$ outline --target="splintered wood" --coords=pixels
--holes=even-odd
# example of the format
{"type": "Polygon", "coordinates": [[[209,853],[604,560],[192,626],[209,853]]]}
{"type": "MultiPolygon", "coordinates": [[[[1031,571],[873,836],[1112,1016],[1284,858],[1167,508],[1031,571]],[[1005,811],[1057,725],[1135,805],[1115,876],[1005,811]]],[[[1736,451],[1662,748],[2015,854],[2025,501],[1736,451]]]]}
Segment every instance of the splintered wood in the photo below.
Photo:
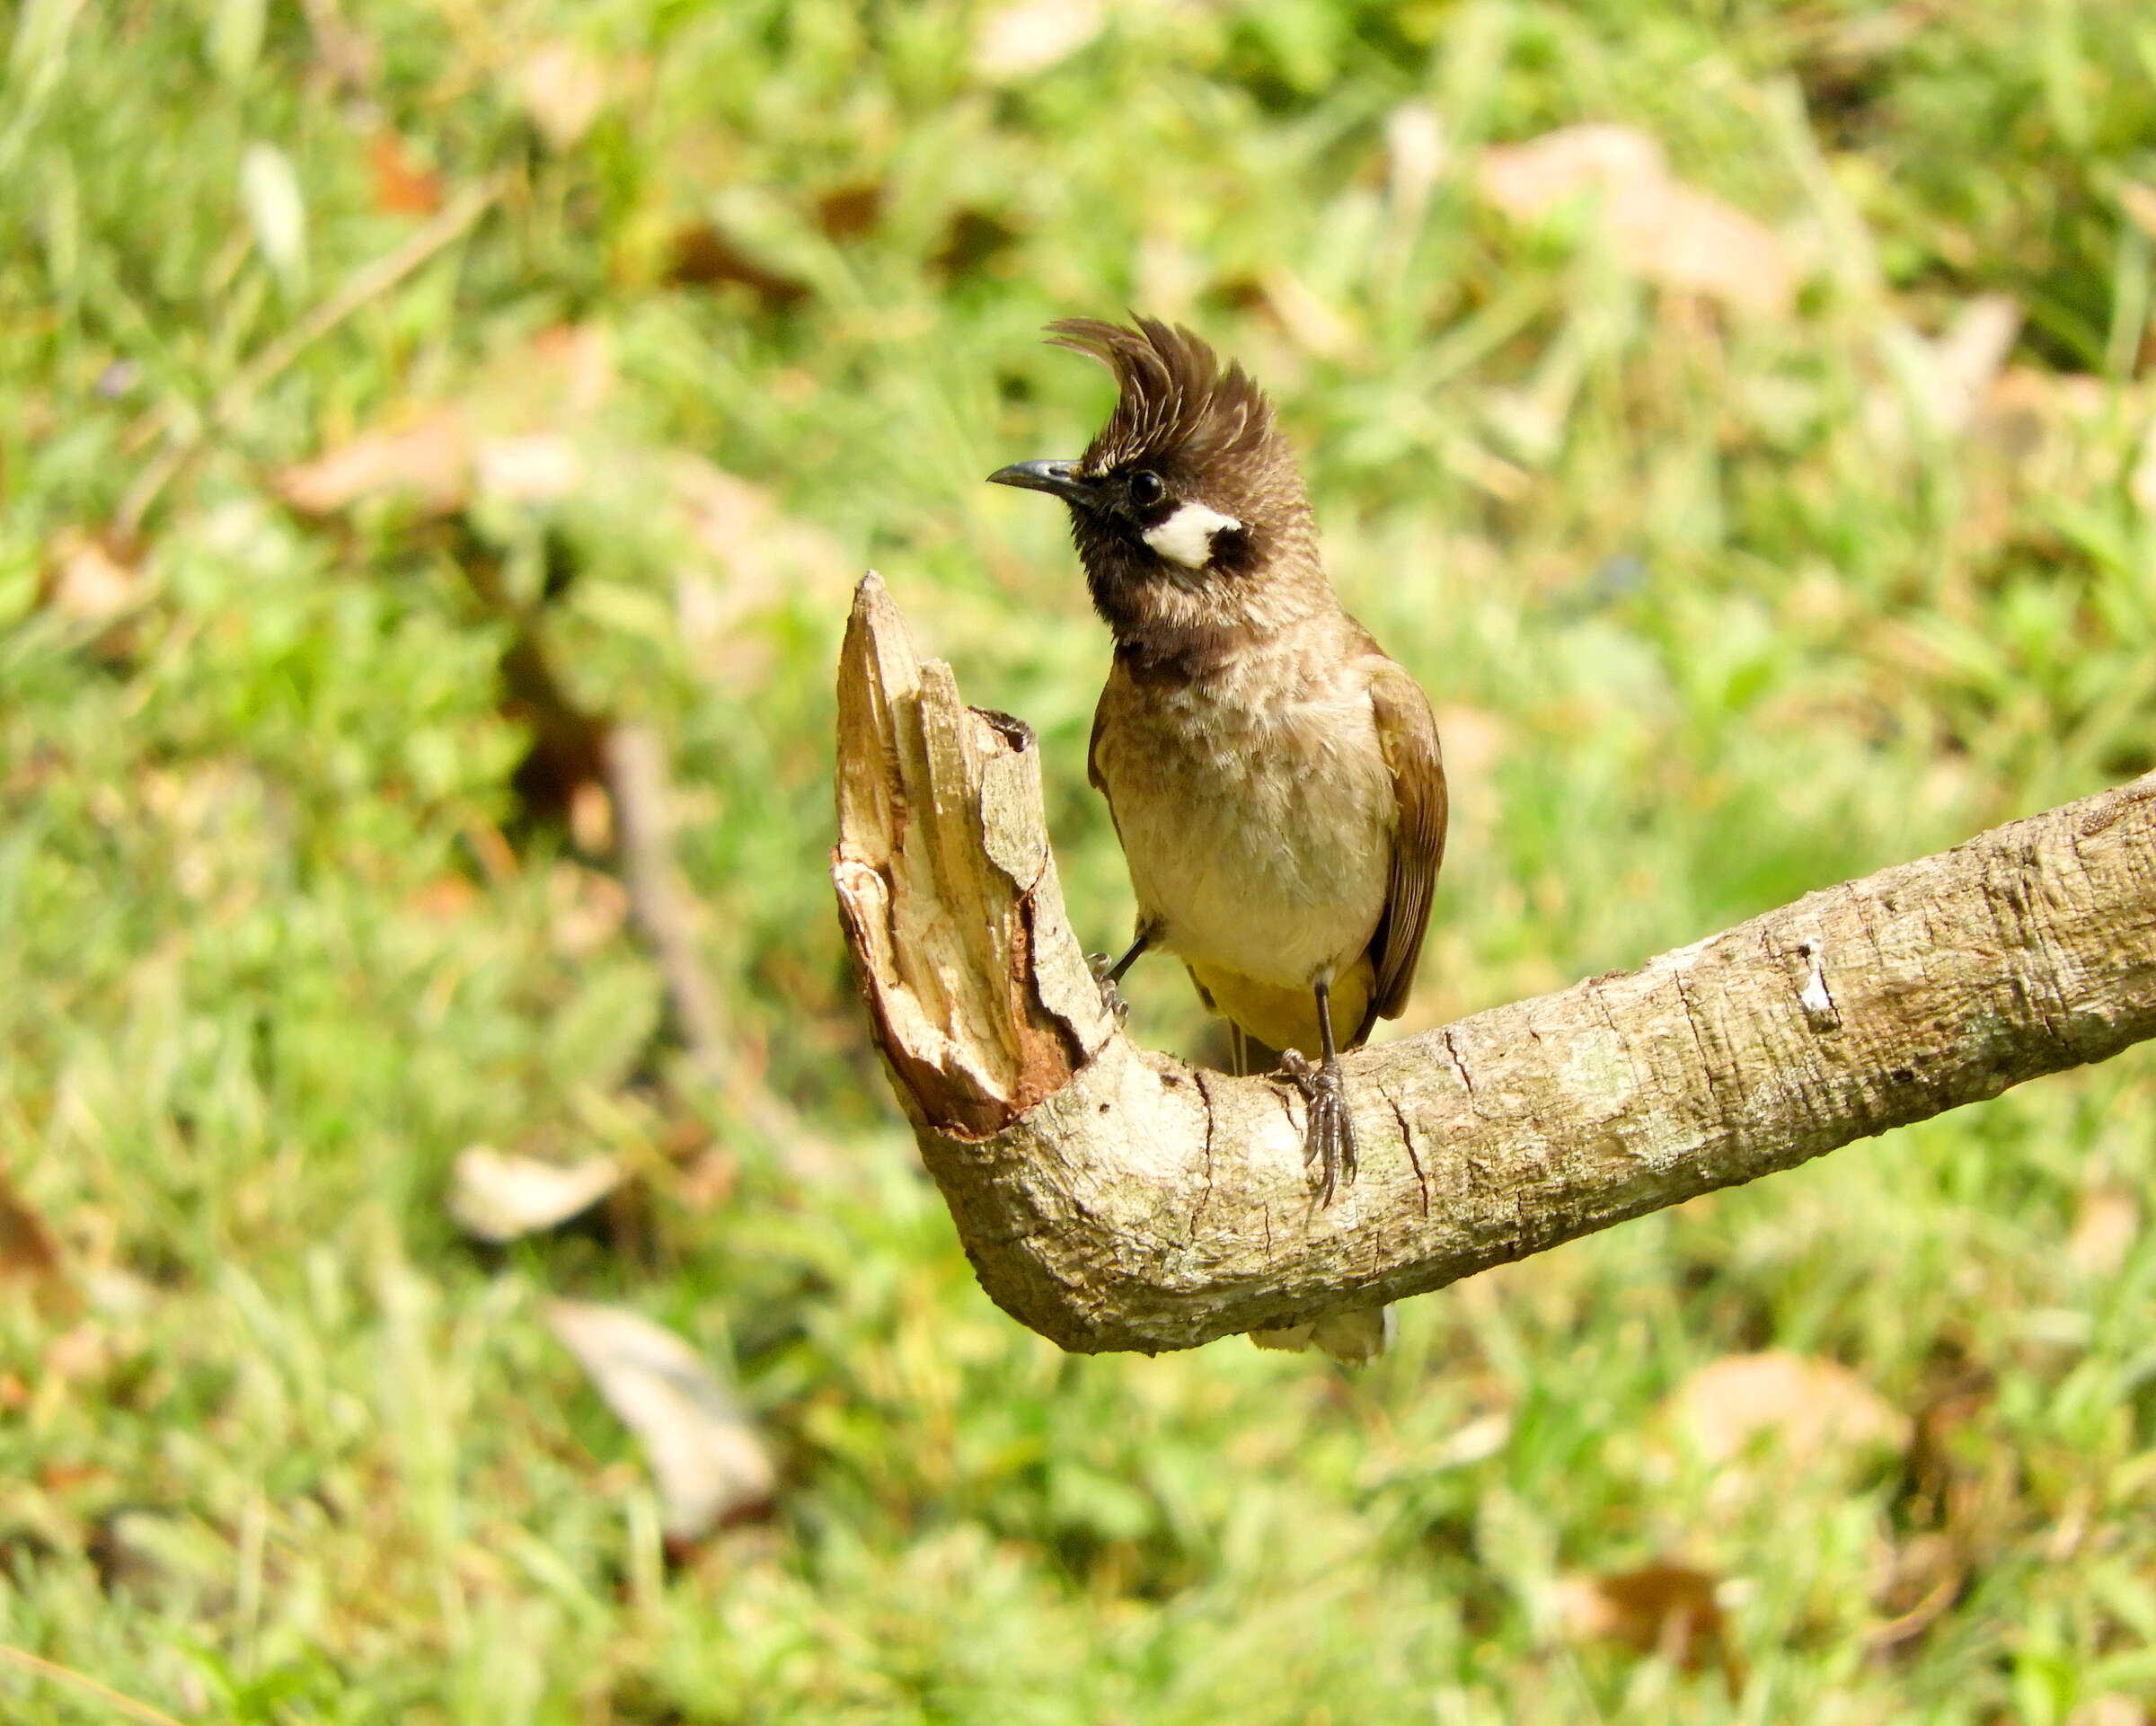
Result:
{"type": "Polygon", "coordinates": [[[1043,819],[1038,748],[1021,722],[964,706],[947,665],[918,658],[883,583],[871,572],[858,588],[839,671],[837,898],[880,1050],[984,1288],[1009,1313],[1072,1350],[1159,1350],[1400,1299],[1709,1190],[1793,1166],[1839,1146],[2115,1053],[2156,1031],[2156,778],[1998,828],[1952,850],[1821,891],[1646,964],[1345,1058],[1363,1156],[1358,1178],[1330,1207],[1317,1204],[1303,1161],[1303,1103],[1289,1086],[1198,1071],[1135,1046],[1106,1011],[1065,916],[1043,819]]]}
{"type": "Polygon", "coordinates": [[[976,1139],[994,1134],[1063,1088],[1110,1029],[1082,952],[1066,925],[1041,812],[1038,754],[1030,730],[1016,721],[964,706],[946,663],[920,660],[880,580],[871,572],[859,586],[843,651],[839,688],[839,838],[832,870],[850,945],[908,1111],[940,1132],[976,1139]]]}

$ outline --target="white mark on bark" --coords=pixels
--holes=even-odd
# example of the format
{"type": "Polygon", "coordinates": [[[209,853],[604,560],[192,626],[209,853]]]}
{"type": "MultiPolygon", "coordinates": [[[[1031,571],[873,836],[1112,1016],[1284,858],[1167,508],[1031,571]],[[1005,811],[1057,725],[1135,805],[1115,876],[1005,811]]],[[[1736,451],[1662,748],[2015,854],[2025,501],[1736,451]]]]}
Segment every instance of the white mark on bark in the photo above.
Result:
{"type": "Polygon", "coordinates": [[[1826,983],[1819,945],[1807,940],[1799,945],[1798,951],[1807,960],[1807,976],[1799,994],[1799,1002],[1812,1028],[1820,1031],[1840,1029],[1841,1018],[1826,983]]]}

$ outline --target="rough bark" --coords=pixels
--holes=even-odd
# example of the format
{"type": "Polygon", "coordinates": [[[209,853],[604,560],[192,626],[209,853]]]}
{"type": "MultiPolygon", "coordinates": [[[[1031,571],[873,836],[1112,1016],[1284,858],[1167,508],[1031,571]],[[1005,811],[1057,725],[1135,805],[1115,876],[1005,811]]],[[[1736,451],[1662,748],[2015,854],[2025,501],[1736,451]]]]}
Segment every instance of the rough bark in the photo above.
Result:
{"type": "Polygon", "coordinates": [[[1041,811],[1038,749],[1021,723],[964,706],[947,665],[919,659],[879,579],[861,582],[841,659],[835,886],[879,1045],[984,1288],[1008,1313],[1071,1350],[1159,1350],[1414,1295],[1719,1187],[1736,1184],[2156,1036],[2156,777],[1995,829],[1949,851],[1821,891],[1648,962],[1346,1058],[1362,1154],[1360,1175],[1329,1208],[1317,1205],[1303,1162],[1303,1103],[1280,1083],[1202,1071],[1135,1046],[1105,1011],[1065,915],[1041,811]]]}

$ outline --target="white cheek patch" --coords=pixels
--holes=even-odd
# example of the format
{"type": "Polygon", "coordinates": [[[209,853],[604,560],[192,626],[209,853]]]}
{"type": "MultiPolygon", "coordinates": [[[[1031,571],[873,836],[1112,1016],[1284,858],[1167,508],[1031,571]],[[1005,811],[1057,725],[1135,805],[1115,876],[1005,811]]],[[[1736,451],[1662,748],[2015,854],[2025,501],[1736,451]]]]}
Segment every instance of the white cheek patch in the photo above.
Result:
{"type": "Polygon", "coordinates": [[[1181,505],[1171,517],[1142,536],[1145,544],[1157,553],[1187,568],[1204,568],[1211,558],[1214,537],[1222,531],[1241,529],[1241,522],[1194,501],[1181,505]]]}

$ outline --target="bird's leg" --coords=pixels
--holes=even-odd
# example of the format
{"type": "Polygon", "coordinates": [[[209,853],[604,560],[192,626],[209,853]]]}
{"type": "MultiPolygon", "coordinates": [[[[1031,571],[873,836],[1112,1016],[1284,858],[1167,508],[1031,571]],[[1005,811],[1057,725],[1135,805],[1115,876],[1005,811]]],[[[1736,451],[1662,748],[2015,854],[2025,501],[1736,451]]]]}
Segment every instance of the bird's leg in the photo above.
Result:
{"type": "Polygon", "coordinates": [[[1303,1056],[1292,1049],[1282,1052],[1282,1069],[1305,1097],[1309,1110],[1304,1163],[1317,1162],[1321,1173],[1321,1204],[1329,1206],[1341,1180],[1352,1182],[1356,1173],[1357,1146],[1354,1127],[1347,1105],[1330,1018],[1329,980],[1314,985],[1323,1060],[1314,1069],[1303,1056]]]}
{"type": "Polygon", "coordinates": [[[1119,979],[1153,943],[1153,934],[1150,929],[1140,928],[1132,943],[1112,964],[1106,954],[1088,954],[1088,964],[1100,989],[1103,1006],[1118,1023],[1127,1018],[1129,1008],[1118,989],[1119,979]]]}

